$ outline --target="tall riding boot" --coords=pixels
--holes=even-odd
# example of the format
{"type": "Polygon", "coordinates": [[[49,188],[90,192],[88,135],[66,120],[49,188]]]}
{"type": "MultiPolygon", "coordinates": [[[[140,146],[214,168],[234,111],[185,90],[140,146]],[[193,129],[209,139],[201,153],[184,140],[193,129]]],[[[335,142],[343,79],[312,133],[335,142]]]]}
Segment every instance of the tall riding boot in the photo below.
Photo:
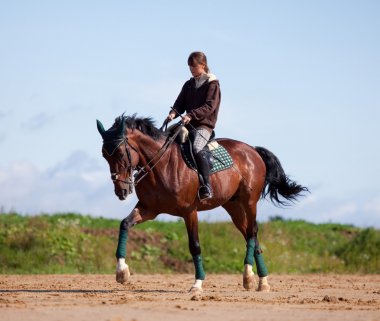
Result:
{"type": "Polygon", "coordinates": [[[200,187],[198,193],[200,201],[201,200],[211,198],[213,195],[212,189],[209,178],[210,174],[210,166],[209,161],[207,155],[207,151],[202,150],[195,155],[198,171],[202,179],[200,182],[200,187]]]}

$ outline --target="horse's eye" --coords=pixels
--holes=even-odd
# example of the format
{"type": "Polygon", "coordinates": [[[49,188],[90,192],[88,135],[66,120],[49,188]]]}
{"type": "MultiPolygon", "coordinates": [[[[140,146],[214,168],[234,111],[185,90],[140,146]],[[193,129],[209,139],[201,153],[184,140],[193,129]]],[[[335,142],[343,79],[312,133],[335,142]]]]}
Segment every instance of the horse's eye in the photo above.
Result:
{"type": "Polygon", "coordinates": [[[112,181],[116,181],[118,179],[119,175],[115,173],[111,173],[111,179],[112,181]]]}

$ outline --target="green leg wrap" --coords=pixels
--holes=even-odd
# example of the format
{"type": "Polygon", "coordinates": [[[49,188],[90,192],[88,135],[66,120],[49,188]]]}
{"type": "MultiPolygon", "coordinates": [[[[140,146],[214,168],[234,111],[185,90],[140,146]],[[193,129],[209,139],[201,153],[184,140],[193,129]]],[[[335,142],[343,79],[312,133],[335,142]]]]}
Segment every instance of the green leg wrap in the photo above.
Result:
{"type": "Polygon", "coordinates": [[[119,232],[118,247],[117,245],[116,257],[119,258],[126,258],[126,245],[128,237],[128,231],[126,230],[120,230],[119,232]]]}
{"type": "Polygon", "coordinates": [[[256,247],[254,253],[254,257],[257,267],[257,273],[259,277],[264,277],[268,275],[268,271],[264,261],[264,259],[261,248],[260,247],[256,247]]]}
{"type": "Polygon", "coordinates": [[[197,256],[193,256],[193,260],[195,268],[195,278],[198,280],[204,280],[206,275],[203,268],[203,264],[201,255],[195,255],[197,256]]]}
{"type": "Polygon", "coordinates": [[[254,256],[255,242],[252,238],[247,241],[247,247],[246,254],[244,262],[244,264],[249,264],[253,266],[254,264],[254,256]]]}

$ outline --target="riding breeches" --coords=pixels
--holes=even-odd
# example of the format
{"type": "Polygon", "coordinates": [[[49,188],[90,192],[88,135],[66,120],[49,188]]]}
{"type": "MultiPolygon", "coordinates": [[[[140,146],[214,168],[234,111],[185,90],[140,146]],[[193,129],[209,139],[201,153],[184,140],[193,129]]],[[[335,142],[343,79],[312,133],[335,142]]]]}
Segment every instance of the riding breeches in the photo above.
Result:
{"type": "Polygon", "coordinates": [[[194,137],[193,140],[193,150],[195,154],[199,153],[206,145],[208,142],[211,136],[211,134],[207,129],[199,127],[200,128],[194,129],[191,132],[191,136],[194,137]]]}

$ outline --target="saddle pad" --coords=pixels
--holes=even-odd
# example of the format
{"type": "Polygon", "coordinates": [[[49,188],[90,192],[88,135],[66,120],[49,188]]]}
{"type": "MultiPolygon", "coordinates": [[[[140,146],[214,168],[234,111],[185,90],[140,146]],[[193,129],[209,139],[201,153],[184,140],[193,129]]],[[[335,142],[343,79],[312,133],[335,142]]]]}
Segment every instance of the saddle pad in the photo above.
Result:
{"type": "MultiPolygon", "coordinates": [[[[210,175],[214,173],[228,169],[233,166],[233,161],[231,157],[227,151],[223,146],[218,144],[217,148],[210,151],[213,160],[212,164],[212,168],[210,170],[210,175]]],[[[196,166],[193,159],[192,154],[190,151],[191,145],[187,142],[180,145],[183,158],[188,167],[196,171],[196,166]]]]}

